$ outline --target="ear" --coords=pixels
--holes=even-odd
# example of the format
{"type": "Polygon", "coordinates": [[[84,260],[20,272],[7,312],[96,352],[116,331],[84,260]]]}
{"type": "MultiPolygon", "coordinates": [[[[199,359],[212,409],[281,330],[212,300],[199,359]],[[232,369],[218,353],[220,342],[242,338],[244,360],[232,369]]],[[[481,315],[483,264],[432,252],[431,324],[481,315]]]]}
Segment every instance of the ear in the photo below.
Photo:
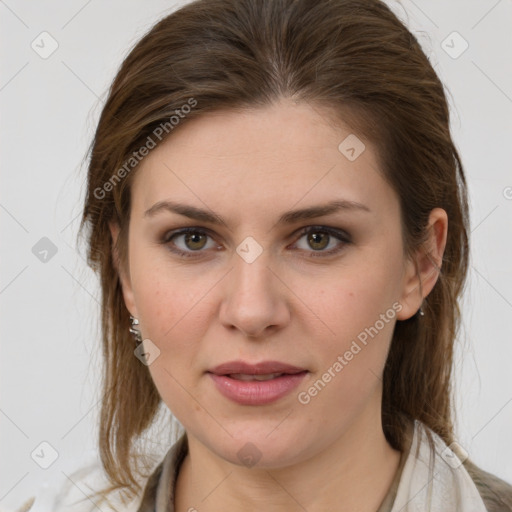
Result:
{"type": "Polygon", "coordinates": [[[120,228],[118,224],[114,222],[109,222],[109,227],[112,238],[112,255],[114,264],[120,280],[124,301],[127,308],[131,315],[138,318],[137,307],[136,309],[133,291],[129,274],[121,264],[117,246],[117,242],[119,234],[120,228]]]}
{"type": "Polygon", "coordinates": [[[445,209],[436,208],[431,211],[427,228],[428,234],[428,239],[415,254],[414,260],[408,259],[406,266],[400,303],[403,307],[397,315],[397,320],[405,320],[413,316],[421,306],[424,298],[428,296],[436,283],[440,274],[443,256],[446,245],[448,226],[448,219],[445,209]]]}

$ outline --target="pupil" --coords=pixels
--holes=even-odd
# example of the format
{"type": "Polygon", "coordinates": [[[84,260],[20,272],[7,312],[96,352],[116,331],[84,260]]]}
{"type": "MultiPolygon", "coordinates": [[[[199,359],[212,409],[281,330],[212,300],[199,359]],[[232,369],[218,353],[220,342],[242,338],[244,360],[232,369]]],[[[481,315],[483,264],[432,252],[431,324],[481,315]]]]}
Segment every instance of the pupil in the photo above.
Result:
{"type": "MultiPolygon", "coordinates": [[[[197,234],[189,234],[187,237],[187,243],[191,241],[193,243],[191,244],[200,243],[197,238],[201,239],[202,235],[195,233],[197,234]]],[[[199,247],[195,247],[196,249],[199,247]]],[[[194,248],[193,246],[192,248],[194,248]]]]}
{"type": "Polygon", "coordinates": [[[311,235],[312,243],[313,245],[317,243],[320,243],[322,246],[318,248],[324,248],[325,246],[325,244],[322,245],[319,241],[320,238],[324,237],[324,242],[325,240],[325,233],[314,233],[311,235]]]}

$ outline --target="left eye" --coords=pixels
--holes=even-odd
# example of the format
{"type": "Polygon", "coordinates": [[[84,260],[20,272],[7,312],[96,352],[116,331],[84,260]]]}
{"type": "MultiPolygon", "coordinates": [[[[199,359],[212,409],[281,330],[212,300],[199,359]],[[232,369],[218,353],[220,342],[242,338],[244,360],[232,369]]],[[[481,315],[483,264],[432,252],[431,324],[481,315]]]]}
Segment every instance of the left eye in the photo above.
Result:
{"type": "Polygon", "coordinates": [[[310,247],[300,248],[306,250],[313,249],[311,256],[321,256],[328,255],[339,252],[345,244],[349,244],[350,242],[348,235],[343,232],[336,229],[324,227],[312,227],[302,231],[299,240],[306,237],[306,244],[310,247]],[[330,250],[323,250],[330,246],[333,239],[337,239],[341,243],[335,244],[330,250]]]}

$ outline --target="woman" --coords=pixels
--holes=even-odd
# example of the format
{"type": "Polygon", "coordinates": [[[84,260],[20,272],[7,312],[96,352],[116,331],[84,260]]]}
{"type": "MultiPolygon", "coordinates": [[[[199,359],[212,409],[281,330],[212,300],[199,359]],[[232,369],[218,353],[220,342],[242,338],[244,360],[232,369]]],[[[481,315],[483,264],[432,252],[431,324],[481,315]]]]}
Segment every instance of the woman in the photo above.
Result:
{"type": "Polygon", "coordinates": [[[459,325],[459,303],[468,267],[468,209],[464,171],[449,131],[449,113],[442,85],[415,38],[382,1],[374,0],[199,0],[162,19],[127,56],[111,88],[92,146],[82,227],[88,227],[89,263],[100,274],[103,297],[104,388],[99,439],[104,476],[91,474],[91,494],[86,496],[72,487],[56,499],[52,510],[215,511],[221,510],[318,511],[512,511],[512,486],[475,466],[455,439],[452,421],[451,371],[454,339],[459,325]],[[163,403],[185,429],[149,477],[135,467],[135,444],[155,421],[163,403]]]}

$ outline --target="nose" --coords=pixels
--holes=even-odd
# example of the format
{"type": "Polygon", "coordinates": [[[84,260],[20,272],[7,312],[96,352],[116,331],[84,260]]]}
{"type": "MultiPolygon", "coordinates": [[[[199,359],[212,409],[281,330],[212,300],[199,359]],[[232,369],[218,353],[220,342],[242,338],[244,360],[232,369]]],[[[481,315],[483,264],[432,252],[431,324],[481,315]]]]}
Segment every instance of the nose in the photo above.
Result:
{"type": "Polygon", "coordinates": [[[290,321],[290,315],[287,298],[287,288],[274,270],[270,268],[270,263],[265,250],[255,261],[249,263],[237,255],[234,256],[234,267],[225,280],[223,292],[224,296],[220,310],[220,320],[225,327],[231,330],[237,329],[249,338],[265,338],[275,331],[283,328],[290,321]]]}

